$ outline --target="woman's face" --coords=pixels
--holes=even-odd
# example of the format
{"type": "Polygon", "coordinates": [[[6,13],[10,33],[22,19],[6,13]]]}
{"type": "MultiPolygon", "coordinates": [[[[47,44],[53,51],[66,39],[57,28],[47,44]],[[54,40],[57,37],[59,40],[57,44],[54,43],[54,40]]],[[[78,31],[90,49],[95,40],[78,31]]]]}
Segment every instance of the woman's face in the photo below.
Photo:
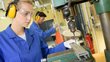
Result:
{"type": "Polygon", "coordinates": [[[23,27],[27,27],[29,24],[32,16],[33,10],[33,8],[31,4],[27,3],[22,3],[20,6],[20,8],[17,12],[16,17],[18,24],[23,27]]]}

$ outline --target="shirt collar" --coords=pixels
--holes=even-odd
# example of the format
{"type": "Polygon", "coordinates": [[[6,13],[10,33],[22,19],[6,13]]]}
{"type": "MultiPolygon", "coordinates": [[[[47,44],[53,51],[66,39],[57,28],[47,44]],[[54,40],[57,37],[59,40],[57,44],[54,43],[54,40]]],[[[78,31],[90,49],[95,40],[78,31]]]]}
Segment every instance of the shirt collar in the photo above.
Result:
{"type": "MultiPolygon", "coordinates": [[[[6,32],[10,38],[12,38],[17,37],[16,33],[11,29],[11,24],[10,24],[5,31],[6,31],[6,32]]],[[[35,33],[33,31],[29,29],[25,29],[25,34],[29,33],[27,34],[32,35],[35,33]]]]}
{"type": "Polygon", "coordinates": [[[11,29],[11,24],[10,24],[5,31],[6,31],[6,32],[10,38],[13,38],[17,36],[15,32],[11,29]]]}

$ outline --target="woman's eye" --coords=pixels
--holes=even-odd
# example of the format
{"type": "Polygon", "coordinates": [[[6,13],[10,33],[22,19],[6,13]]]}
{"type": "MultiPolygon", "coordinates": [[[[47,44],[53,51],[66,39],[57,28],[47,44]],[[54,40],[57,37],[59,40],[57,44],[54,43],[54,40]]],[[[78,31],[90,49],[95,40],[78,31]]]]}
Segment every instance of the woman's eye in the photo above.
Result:
{"type": "Polygon", "coordinates": [[[26,16],[29,14],[27,13],[23,14],[26,16]]]}

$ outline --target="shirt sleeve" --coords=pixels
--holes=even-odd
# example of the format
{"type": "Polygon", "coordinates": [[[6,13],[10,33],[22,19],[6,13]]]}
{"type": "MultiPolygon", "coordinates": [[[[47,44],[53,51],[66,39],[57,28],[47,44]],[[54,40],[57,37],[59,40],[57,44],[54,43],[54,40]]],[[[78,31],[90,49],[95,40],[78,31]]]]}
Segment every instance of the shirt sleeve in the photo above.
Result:
{"type": "Polygon", "coordinates": [[[38,26],[34,21],[30,27],[30,29],[34,31],[39,33],[40,37],[43,37],[41,38],[45,39],[50,36],[56,32],[56,29],[54,28],[53,27],[48,30],[44,31],[38,27],[38,26]]]}
{"type": "Polygon", "coordinates": [[[4,62],[2,51],[0,49],[0,62],[4,62]]]}
{"type": "Polygon", "coordinates": [[[64,47],[64,43],[62,43],[53,48],[48,48],[48,46],[46,42],[45,41],[41,41],[41,48],[43,56],[43,58],[46,58],[48,54],[50,54],[63,51],[66,50],[65,45],[64,47]]]}
{"type": "Polygon", "coordinates": [[[45,31],[44,33],[43,30],[41,35],[44,39],[50,36],[56,32],[55,28],[51,27],[53,28],[49,28],[51,29],[45,31]]]}

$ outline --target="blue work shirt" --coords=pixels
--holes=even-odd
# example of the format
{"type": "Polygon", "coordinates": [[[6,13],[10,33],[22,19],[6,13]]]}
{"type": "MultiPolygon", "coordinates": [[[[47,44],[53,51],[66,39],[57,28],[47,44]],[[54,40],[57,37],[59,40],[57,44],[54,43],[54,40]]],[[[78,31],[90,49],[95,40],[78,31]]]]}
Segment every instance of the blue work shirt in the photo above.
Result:
{"type": "Polygon", "coordinates": [[[48,54],[49,54],[62,51],[66,50],[66,48],[65,48],[63,43],[59,45],[55,46],[57,47],[51,48],[49,50],[48,46],[45,41],[42,41],[44,40],[40,38],[38,33],[30,30],[29,29],[25,29],[26,39],[27,41],[24,40],[15,34],[15,31],[14,33],[10,26],[7,28],[7,29],[1,32],[0,33],[0,62],[41,62],[42,57],[43,58],[46,58],[48,54]]]}
{"type": "Polygon", "coordinates": [[[31,26],[30,25],[30,29],[35,31],[39,33],[40,36],[44,39],[45,39],[56,32],[55,28],[53,28],[53,27],[48,30],[44,31],[41,29],[37,23],[33,22],[31,26]]]}

